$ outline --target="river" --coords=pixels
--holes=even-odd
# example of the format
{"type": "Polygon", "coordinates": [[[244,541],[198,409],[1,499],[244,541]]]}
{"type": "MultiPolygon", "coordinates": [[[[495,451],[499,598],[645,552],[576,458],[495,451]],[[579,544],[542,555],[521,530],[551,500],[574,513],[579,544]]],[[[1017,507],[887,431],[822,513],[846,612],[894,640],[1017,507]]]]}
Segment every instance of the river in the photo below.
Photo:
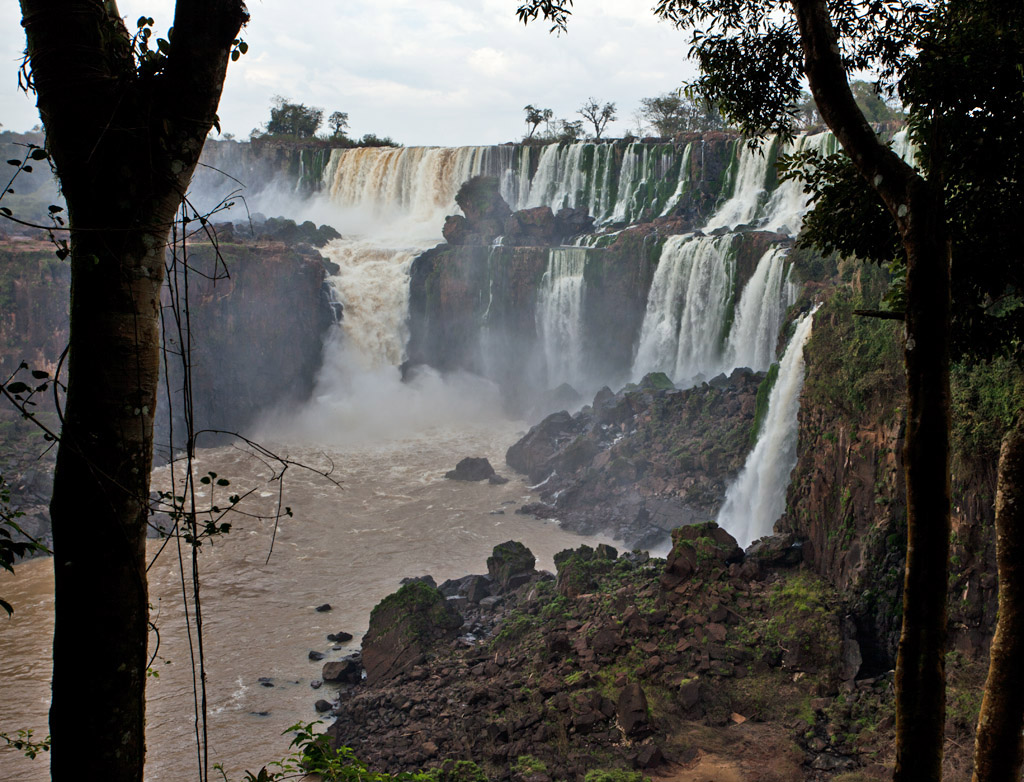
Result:
{"type": "MultiPolygon", "coordinates": [[[[311,689],[323,663],[308,660],[309,650],[324,651],[331,660],[357,649],[373,606],[408,576],[431,574],[438,580],[486,570],[485,560],[495,544],[512,539],[523,541],[538,556],[538,567],[553,570],[552,557],[558,550],[579,545],[584,539],[560,530],[556,524],[514,514],[513,510],[532,496],[515,475],[505,486],[444,480],[443,473],[465,455],[485,456],[504,473],[504,451],[517,437],[520,424],[499,421],[420,429],[392,439],[354,441],[340,448],[280,447],[289,457],[323,469],[332,463],[341,488],[314,474],[290,467],[284,480],[285,502],[295,514],[281,521],[270,562],[266,562],[274,523],[238,515],[229,534],[202,546],[200,559],[210,712],[210,763],[222,763],[232,781],[287,752],[289,738],[280,734],[291,724],[318,718],[312,704],[330,689],[311,689]],[[355,634],[354,640],[336,651],[325,635],[343,630],[355,634]],[[329,602],[334,610],[319,614],[314,607],[329,602]]],[[[147,689],[147,780],[179,782],[198,779],[191,670],[183,614],[177,550],[170,544],[149,571],[152,613],[160,633],[160,648],[147,689]]],[[[0,678],[3,682],[0,732],[32,727],[37,738],[46,735],[53,600],[52,564],[49,558],[20,563],[14,576],[0,575],[0,594],[16,607],[13,619],[0,619],[0,678]]],[[[199,475],[211,470],[231,481],[230,491],[263,485],[245,504],[248,512],[270,512],[276,500],[276,484],[264,485],[269,468],[243,452],[229,446],[200,453],[199,475]]],[[[41,782],[49,778],[46,756],[30,761],[11,749],[0,750],[1,775],[6,782],[41,782]]],[[[167,484],[167,468],[154,473],[154,488],[167,484]]],[[[82,720],[94,705],[82,703],[82,720]]],[[[150,541],[151,555],[160,542],[150,541]]]]}

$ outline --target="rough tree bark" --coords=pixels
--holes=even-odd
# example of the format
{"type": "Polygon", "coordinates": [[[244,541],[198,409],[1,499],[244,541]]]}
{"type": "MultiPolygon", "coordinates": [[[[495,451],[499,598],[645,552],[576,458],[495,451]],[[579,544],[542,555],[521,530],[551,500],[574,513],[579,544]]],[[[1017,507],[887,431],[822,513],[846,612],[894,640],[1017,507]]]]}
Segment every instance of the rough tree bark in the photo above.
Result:
{"type": "Polygon", "coordinates": [[[148,623],[145,547],[154,416],[159,368],[159,310],[167,233],[214,121],[233,41],[249,16],[241,0],[177,0],[173,42],[161,69],[141,74],[136,64],[132,41],[113,0],[20,0],[32,78],[49,148],[68,207],[72,271],[71,328],[67,395],[52,498],[56,611],[50,728],[52,737],[51,774],[54,780],[94,779],[115,782],[142,780],[144,755],[144,696],[148,623]]]}
{"type": "Polygon", "coordinates": [[[896,668],[896,711],[897,753],[894,777],[897,782],[940,781],[945,717],[945,675],[944,664],[950,520],[949,437],[950,416],[949,357],[951,246],[943,218],[941,195],[878,139],[855,103],[840,56],[837,38],[824,0],[793,0],[804,54],[806,75],[821,115],[868,183],[876,190],[896,223],[907,258],[907,290],[905,363],[908,388],[907,428],[904,457],[908,507],[908,544],[904,588],[903,621],[896,668]]]}
{"type": "Polygon", "coordinates": [[[997,625],[990,652],[990,664],[978,724],[975,747],[973,782],[1017,782],[1024,757],[1024,668],[1020,665],[1024,652],[1024,501],[1024,414],[1003,439],[1000,455],[996,502],[996,535],[999,593],[997,625]]]}

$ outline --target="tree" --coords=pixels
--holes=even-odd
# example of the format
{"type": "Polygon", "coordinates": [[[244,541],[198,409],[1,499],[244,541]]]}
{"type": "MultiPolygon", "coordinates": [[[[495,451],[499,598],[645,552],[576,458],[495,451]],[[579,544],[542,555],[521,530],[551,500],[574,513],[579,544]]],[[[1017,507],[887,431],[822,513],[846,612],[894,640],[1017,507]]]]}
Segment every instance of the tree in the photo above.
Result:
{"type": "MultiPolygon", "coordinates": [[[[949,471],[949,387],[952,241],[942,177],[925,162],[924,176],[905,162],[874,133],[851,88],[851,74],[872,69],[884,85],[899,82],[913,92],[914,79],[949,61],[949,49],[979,55],[986,44],[952,30],[942,31],[943,19],[956,19],[971,28],[978,17],[997,19],[986,31],[1005,39],[1009,30],[1020,29],[1020,4],[990,4],[974,0],[956,0],[936,5],[905,0],[885,4],[862,0],[834,4],[819,0],[660,0],[654,12],[691,33],[690,50],[703,72],[695,87],[708,99],[719,102],[727,114],[749,135],[760,137],[771,132],[791,136],[804,79],[823,118],[847,154],[851,166],[890,219],[906,268],[904,321],[906,325],[907,423],[904,458],[908,506],[908,542],[902,628],[896,670],[897,754],[895,780],[940,780],[944,721],[944,653],[950,520],[949,471]]],[[[1011,53],[1005,71],[1018,76],[990,81],[977,69],[962,101],[952,84],[933,81],[935,99],[907,100],[916,139],[946,140],[948,125],[969,125],[979,91],[1019,97],[1020,46],[1011,53]]],[[[572,0],[531,0],[517,10],[524,23],[541,15],[553,21],[553,29],[565,29],[572,0]]],[[[940,142],[933,149],[941,157],[945,148],[940,142]]]]}
{"type": "Polygon", "coordinates": [[[540,109],[528,104],[523,108],[526,115],[525,120],[529,128],[526,138],[528,139],[532,138],[538,127],[542,122],[549,122],[553,117],[553,112],[550,108],[540,109]]]}
{"type": "Polygon", "coordinates": [[[577,113],[583,116],[584,120],[592,124],[594,128],[594,139],[600,140],[603,131],[609,122],[616,119],[616,107],[613,102],[605,103],[602,107],[595,98],[591,97],[581,106],[577,113]]]}
{"type": "Polygon", "coordinates": [[[334,111],[328,118],[328,122],[333,138],[337,138],[343,136],[345,131],[349,126],[349,116],[347,112],[334,111]]]}
{"type": "Polygon", "coordinates": [[[135,36],[128,32],[113,0],[20,0],[30,73],[51,156],[68,207],[72,288],[67,389],[51,506],[55,560],[55,623],[50,727],[52,738],[51,773],[53,780],[95,779],[110,782],[138,782],[143,776],[148,614],[145,547],[159,363],[160,298],[167,235],[216,115],[228,61],[245,51],[237,33],[249,17],[241,0],[177,0],[172,37],[149,46],[152,19],[140,18],[135,36]],[[89,718],[82,719],[83,703],[89,706],[89,718]]]}
{"type": "Polygon", "coordinates": [[[669,138],[679,133],[694,132],[704,132],[724,129],[725,123],[718,108],[685,90],[681,89],[652,98],[641,98],[641,116],[654,127],[660,137],[669,138]]]}
{"type": "Polygon", "coordinates": [[[272,100],[271,115],[266,127],[266,134],[276,136],[292,136],[298,138],[313,138],[323,121],[323,109],[315,107],[308,107],[303,104],[292,103],[286,98],[282,96],[275,96],[272,100]]]}

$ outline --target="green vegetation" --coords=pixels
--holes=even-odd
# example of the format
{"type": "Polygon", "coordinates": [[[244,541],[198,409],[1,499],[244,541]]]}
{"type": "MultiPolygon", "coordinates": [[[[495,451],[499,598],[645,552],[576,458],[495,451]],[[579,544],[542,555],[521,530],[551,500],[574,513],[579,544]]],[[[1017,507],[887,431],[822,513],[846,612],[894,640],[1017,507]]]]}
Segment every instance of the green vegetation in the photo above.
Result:
{"type": "Polygon", "coordinates": [[[767,413],[770,395],[778,376],[780,364],[776,362],[771,365],[766,376],[758,387],[754,419],[751,427],[749,441],[751,448],[755,445],[763,424],[764,418],[767,413]]]}
{"type": "Polygon", "coordinates": [[[955,453],[965,457],[969,456],[994,463],[998,457],[1001,440],[1007,429],[1011,426],[1024,398],[1024,373],[1018,363],[1006,357],[998,357],[986,362],[954,364],[951,371],[952,417],[952,442],[955,453]]]}
{"type": "Polygon", "coordinates": [[[629,771],[621,769],[595,769],[586,773],[585,778],[585,782],[645,782],[645,779],[639,771],[629,771]]]}

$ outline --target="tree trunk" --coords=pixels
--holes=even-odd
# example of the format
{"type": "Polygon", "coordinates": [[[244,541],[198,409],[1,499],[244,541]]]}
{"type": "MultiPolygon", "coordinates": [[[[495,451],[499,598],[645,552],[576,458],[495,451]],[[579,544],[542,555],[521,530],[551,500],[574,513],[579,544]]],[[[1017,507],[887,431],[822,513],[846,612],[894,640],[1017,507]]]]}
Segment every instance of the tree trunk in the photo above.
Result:
{"type": "Polygon", "coordinates": [[[1024,415],[1021,415],[1003,441],[1000,454],[996,508],[996,535],[999,589],[997,626],[991,647],[989,670],[978,722],[975,749],[973,782],[1018,782],[1024,755],[1022,732],[1024,725],[1024,667],[1020,664],[1024,654],[1024,415]]]}
{"type": "Polygon", "coordinates": [[[54,540],[55,596],[54,664],[50,715],[52,779],[139,782],[143,777],[148,614],[145,546],[154,417],[159,376],[159,312],[167,233],[213,123],[232,44],[247,16],[241,0],[177,0],[174,38],[165,58],[144,72],[136,65],[131,39],[112,0],[21,0],[29,60],[48,146],[68,206],[72,275],[68,385],[51,505],[54,540]]]}
{"type": "Polygon", "coordinates": [[[896,709],[897,753],[893,779],[897,782],[940,782],[945,720],[945,655],[946,609],[950,516],[949,438],[950,415],[949,356],[951,247],[939,192],[879,140],[855,103],[825,0],[792,0],[804,52],[805,70],[813,96],[824,119],[867,182],[877,192],[897,225],[907,260],[907,290],[905,363],[907,378],[907,428],[904,457],[908,507],[908,542],[904,589],[903,622],[896,668],[896,709]]]}

